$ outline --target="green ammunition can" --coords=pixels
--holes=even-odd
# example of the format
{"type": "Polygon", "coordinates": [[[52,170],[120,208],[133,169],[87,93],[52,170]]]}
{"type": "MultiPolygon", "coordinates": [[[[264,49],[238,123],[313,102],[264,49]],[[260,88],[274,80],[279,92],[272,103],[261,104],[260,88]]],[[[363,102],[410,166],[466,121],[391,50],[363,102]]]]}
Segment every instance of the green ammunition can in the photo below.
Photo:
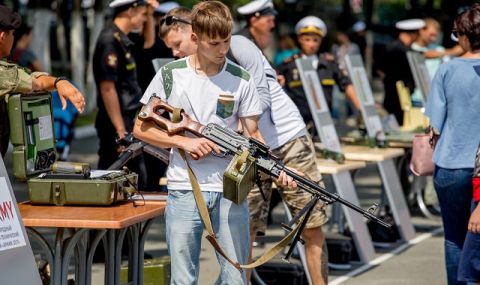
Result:
{"type": "Polygon", "coordinates": [[[247,196],[250,191],[253,187],[255,181],[256,175],[256,166],[255,159],[250,154],[248,150],[244,150],[241,155],[235,155],[234,157],[227,167],[224,173],[224,197],[228,199],[237,204],[241,204],[247,196]]]}

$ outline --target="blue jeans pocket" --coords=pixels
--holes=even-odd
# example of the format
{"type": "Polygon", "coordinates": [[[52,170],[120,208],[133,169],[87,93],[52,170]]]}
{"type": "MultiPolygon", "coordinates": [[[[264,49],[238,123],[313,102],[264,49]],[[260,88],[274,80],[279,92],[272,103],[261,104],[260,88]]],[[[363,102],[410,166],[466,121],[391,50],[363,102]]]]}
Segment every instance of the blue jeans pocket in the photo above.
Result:
{"type": "Polygon", "coordinates": [[[454,185],[457,181],[458,177],[453,173],[456,172],[451,170],[440,168],[442,167],[435,167],[434,176],[434,183],[435,189],[439,189],[444,188],[442,189],[448,188],[454,185]]]}
{"type": "Polygon", "coordinates": [[[179,207],[188,207],[190,203],[191,204],[189,200],[189,196],[193,196],[190,198],[194,199],[193,194],[193,192],[189,190],[169,190],[168,195],[167,206],[169,205],[179,207]]]}

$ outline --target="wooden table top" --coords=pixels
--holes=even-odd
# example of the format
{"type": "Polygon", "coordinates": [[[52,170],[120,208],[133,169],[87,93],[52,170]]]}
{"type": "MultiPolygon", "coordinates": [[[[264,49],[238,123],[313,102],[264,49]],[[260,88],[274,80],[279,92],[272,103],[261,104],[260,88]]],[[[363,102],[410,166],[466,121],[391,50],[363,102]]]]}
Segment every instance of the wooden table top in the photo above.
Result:
{"type": "Polygon", "coordinates": [[[366,163],[362,161],[357,161],[347,160],[342,164],[340,164],[333,160],[329,159],[317,158],[317,163],[319,172],[323,174],[336,174],[341,172],[353,170],[363,168],[366,166],[366,163]]]}
{"type": "Polygon", "coordinates": [[[342,149],[344,153],[347,160],[356,160],[372,162],[380,162],[384,160],[401,156],[405,153],[403,148],[373,148],[366,146],[342,145],[342,149]]]}
{"type": "Polygon", "coordinates": [[[30,227],[46,227],[85,228],[108,229],[121,229],[140,222],[163,215],[167,203],[163,201],[161,202],[148,202],[143,206],[134,207],[131,202],[121,203],[106,207],[67,206],[32,205],[30,202],[19,203],[18,206],[25,226],[30,227]]]}

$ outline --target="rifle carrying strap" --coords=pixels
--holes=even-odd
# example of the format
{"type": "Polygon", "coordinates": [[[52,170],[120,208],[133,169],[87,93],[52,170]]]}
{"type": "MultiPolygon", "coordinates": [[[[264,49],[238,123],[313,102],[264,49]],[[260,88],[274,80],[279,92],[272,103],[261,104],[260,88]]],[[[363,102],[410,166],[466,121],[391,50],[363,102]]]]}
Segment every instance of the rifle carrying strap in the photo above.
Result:
{"type": "MultiPolygon", "coordinates": [[[[231,264],[240,271],[243,269],[254,268],[267,262],[275,256],[285,247],[286,247],[293,238],[303,223],[304,215],[302,218],[292,230],[280,241],[267,251],[260,257],[256,261],[249,264],[242,265],[242,264],[229,258],[221,247],[215,235],[206,204],[202,194],[200,186],[183,149],[177,149],[187,165],[188,173],[197,207],[207,232],[207,239],[218,253],[222,256],[231,264]]],[[[182,119],[181,115],[182,109],[178,108],[174,108],[172,115],[172,122],[178,122],[182,119]]],[[[243,152],[247,154],[249,152],[243,152]]]]}
{"type": "Polygon", "coordinates": [[[192,187],[197,207],[203,222],[207,231],[207,239],[218,253],[226,259],[232,265],[239,270],[257,267],[267,262],[279,253],[285,247],[286,247],[295,235],[303,223],[304,216],[299,221],[295,227],[280,241],[267,251],[260,257],[256,261],[249,264],[242,265],[228,257],[219,244],[216,238],[205,201],[204,200],[200,187],[195,175],[192,170],[185,153],[183,149],[178,149],[179,152],[187,165],[188,173],[192,187]]]}

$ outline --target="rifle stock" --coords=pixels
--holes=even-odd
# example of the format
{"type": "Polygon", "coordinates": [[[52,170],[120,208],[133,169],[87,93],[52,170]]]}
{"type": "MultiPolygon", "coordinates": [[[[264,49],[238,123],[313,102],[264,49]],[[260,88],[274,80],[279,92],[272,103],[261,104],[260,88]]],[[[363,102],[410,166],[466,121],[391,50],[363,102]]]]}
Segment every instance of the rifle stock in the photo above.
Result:
{"type": "Polygon", "coordinates": [[[148,103],[143,107],[138,116],[141,119],[145,121],[152,121],[162,128],[170,135],[174,135],[180,133],[184,131],[188,131],[200,137],[204,126],[197,122],[191,119],[183,110],[174,108],[153,94],[148,103]],[[178,122],[173,122],[169,120],[162,116],[165,111],[176,115],[178,122]]]}
{"type": "Polygon", "coordinates": [[[198,136],[204,137],[210,140],[216,144],[228,155],[241,154],[246,148],[255,159],[258,169],[275,178],[277,178],[283,170],[297,182],[298,187],[310,193],[315,197],[324,201],[328,204],[338,202],[361,214],[365,217],[389,229],[392,225],[378,218],[374,213],[379,205],[375,204],[366,210],[341,198],[338,194],[331,193],[322,187],[316,182],[310,180],[285,167],[283,162],[270,153],[269,147],[252,138],[247,138],[232,130],[213,123],[204,126],[199,123],[194,121],[186,114],[180,110],[181,120],[179,123],[174,123],[160,116],[157,112],[161,110],[173,113],[175,109],[159,98],[152,96],[148,104],[144,106],[139,115],[139,119],[146,121],[152,121],[170,134],[176,134],[183,131],[188,131],[198,136]]]}

